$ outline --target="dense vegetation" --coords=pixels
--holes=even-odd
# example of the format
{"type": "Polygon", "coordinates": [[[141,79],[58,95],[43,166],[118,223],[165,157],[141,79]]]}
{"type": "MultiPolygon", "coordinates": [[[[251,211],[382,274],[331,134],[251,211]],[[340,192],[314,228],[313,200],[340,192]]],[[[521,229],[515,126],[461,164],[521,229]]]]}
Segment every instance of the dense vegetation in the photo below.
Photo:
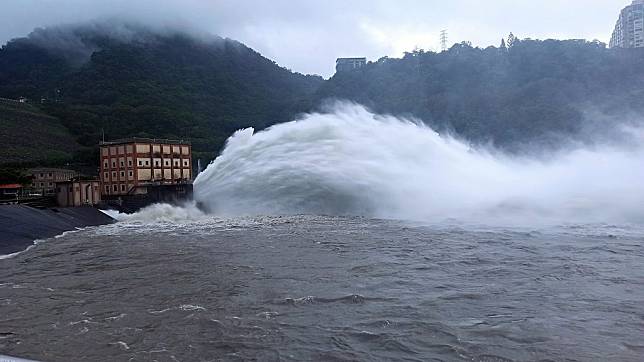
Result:
{"type": "Polygon", "coordinates": [[[579,136],[588,126],[588,119],[601,119],[592,126],[607,129],[627,113],[638,117],[644,113],[644,49],[607,49],[604,44],[579,40],[561,41],[511,40],[507,46],[480,49],[463,42],[442,53],[415,51],[399,59],[383,58],[359,70],[338,73],[326,82],[321,77],[300,75],[283,68],[240,43],[212,36],[198,36],[169,31],[157,32],[131,25],[102,24],[39,29],[26,38],[14,39],[0,49],[0,98],[28,97],[34,107],[21,114],[0,108],[2,124],[8,126],[0,136],[0,142],[10,145],[0,162],[34,162],[56,164],[73,161],[80,165],[95,166],[98,157],[96,145],[104,135],[108,139],[130,136],[191,139],[196,156],[206,161],[213,158],[228,136],[237,129],[250,126],[260,129],[275,123],[291,119],[298,113],[312,110],[329,98],[349,99],[369,106],[376,111],[417,117],[440,130],[448,130],[475,142],[490,143],[515,151],[530,145],[557,144],[561,137],[579,136]],[[22,131],[29,137],[19,137],[22,131]]]}
{"type": "Polygon", "coordinates": [[[2,144],[2,152],[0,152],[0,164],[8,165],[12,164],[19,165],[37,165],[45,163],[52,165],[59,165],[69,162],[82,150],[66,127],[61,124],[60,120],[45,114],[37,108],[28,104],[0,100],[0,140],[2,144]]]}
{"type": "Polygon", "coordinates": [[[91,27],[67,27],[36,31],[29,37],[11,41],[0,50],[0,96],[9,98],[28,97],[47,113],[60,119],[81,145],[92,148],[77,162],[96,163],[96,146],[103,136],[109,139],[133,136],[181,139],[191,139],[196,157],[211,159],[230,134],[241,127],[261,128],[291,118],[294,114],[310,109],[312,96],[322,81],[321,77],[297,74],[281,67],[240,43],[212,36],[198,37],[175,32],[157,33],[130,25],[119,25],[127,31],[111,32],[91,27]]]}
{"type": "Polygon", "coordinates": [[[644,113],[644,49],[607,49],[603,43],[578,40],[559,41],[517,40],[511,38],[510,46],[475,48],[466,43],[457,44],[448,51],[440,53],[417,51],[407,54],[401,59],[383,58],[357,71],[338,73],[321,87],[317,95],[318,99],[333,97],[352,100],[367,105],[376,111],[415,116],[441,130],[448,130],[473,141],[492,144],[516,151],[526,149],[526,144],[537,146],[552,146],[561,141],[561,137],[581,136],[589,126],[602,129],[614,126],[614,120],[644,113]]]}

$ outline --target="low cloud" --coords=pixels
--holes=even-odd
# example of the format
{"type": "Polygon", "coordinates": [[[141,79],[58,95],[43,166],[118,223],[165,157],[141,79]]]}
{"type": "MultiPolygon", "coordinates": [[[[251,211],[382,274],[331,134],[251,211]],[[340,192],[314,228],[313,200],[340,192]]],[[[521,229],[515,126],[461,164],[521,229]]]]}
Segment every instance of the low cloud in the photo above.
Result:
{"type": "Polygon", "coordinates": [[[356,0],[348,2],[342,0],[308,1],[275,0],[269,1],[249,0],[114,0],[109,2],[86,0],[23,0],[1,3],[0,8],[0,42],[4,43],[12,38],[25,36],[37,27],[116,17],[149,25],[189,28],[239,40],[282,65],[299,72],[332,75],[336,56],[366,56],[371,59],[387,56],[397,56],[416,47],[436,51],[440,46],[438,36],[441,29],[448,29],[450,44],[466,40],[480,46],[497,45],[502,37],[511,31],[522,37],[541,38],[583,38],[607,41],[618,13],[623,4],[601,0],[545,0],[541,2],[500,0],[492,1],[458,0],[446,2],[419,0],[356,0]]]}

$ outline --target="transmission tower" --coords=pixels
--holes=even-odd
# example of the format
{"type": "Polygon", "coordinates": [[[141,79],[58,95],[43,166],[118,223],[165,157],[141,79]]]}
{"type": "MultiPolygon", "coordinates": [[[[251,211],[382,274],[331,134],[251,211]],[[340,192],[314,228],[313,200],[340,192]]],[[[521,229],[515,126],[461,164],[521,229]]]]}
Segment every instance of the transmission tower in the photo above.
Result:
{"type": "Polygon", "coordinates": [[[445,51],[448,50],[448,35],[447,30],[441,30],[440,36],[441,46],[441,51],[445,51]]]}

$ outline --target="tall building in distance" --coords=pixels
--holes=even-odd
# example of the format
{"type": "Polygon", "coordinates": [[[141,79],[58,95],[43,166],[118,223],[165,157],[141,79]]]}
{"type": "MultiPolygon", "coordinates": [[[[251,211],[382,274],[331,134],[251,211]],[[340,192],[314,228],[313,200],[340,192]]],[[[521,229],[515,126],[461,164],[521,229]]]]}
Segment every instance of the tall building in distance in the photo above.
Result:
{"type": "Polygon", "coordinates": [[[614,48],[618,47],[623,48],[637,48],[644,47],[644,0],[634,0],[631,5],[624,8],[621,12],[610,41],[610,47],[614,48]]]}

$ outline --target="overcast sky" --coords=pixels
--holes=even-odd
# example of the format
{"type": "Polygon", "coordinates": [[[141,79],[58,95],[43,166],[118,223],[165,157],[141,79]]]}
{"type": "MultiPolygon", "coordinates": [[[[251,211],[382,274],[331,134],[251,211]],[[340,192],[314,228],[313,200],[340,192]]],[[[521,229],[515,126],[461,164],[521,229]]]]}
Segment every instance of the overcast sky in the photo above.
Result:
{"type": "Polygon", "coordinates": [[[498,45],[502,37],[511,32],[520,37],[566,39],[575,38],[598,39],[607,43],[620,10],[631,0],[351,0],[84,0],[0,0],[0,44],[12,38],[27,35],[33,28],[116,16],[157,25],[187,25],[204,31],[239,40],[282,65],[295,71],[329,76],[334,72],[335,58],[347,56],[366,56],[372,61],[384,56],[398,56],[417,47],[432,50],[440,50],[439,34],[441,29],[448,29],[450,44],[467,40],[478,46],[498,45]]]}

